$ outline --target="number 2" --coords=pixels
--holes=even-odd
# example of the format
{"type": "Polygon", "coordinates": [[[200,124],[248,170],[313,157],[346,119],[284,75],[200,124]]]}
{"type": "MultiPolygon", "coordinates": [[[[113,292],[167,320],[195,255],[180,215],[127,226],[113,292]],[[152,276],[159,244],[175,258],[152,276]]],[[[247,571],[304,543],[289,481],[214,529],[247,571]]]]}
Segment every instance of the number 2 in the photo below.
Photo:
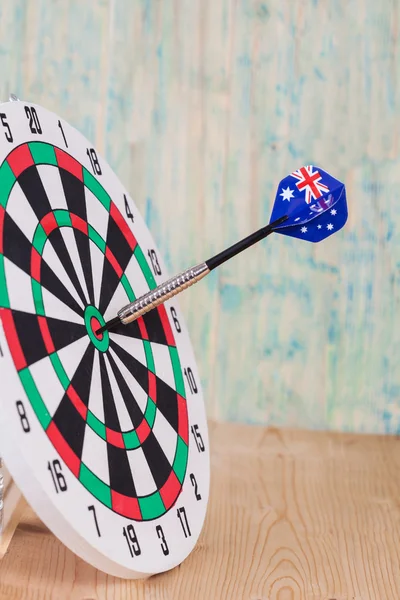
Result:
{"type": "Polygon", "coordinates": [[[190,475],[190,480],[194,488],[194,490],[195,496],[197,501],[201,500],[201,496],[199,492],[198,491],[198,485],[194,474],[192,472],[190,475]]]}

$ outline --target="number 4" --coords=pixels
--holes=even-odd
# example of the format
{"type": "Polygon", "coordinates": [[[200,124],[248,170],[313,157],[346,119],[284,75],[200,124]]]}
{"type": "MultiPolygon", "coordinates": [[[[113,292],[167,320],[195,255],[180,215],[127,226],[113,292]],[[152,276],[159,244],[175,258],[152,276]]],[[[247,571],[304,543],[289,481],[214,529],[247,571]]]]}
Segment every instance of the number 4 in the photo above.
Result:
{"type": "Polygon", "coordinates": [[[131,220],[133,224],[134,220],[134,217],[130,210],[129,203],[128,203],[126,195],[124,193],[124,202],[126,214],[127,218],[131,220]]]}

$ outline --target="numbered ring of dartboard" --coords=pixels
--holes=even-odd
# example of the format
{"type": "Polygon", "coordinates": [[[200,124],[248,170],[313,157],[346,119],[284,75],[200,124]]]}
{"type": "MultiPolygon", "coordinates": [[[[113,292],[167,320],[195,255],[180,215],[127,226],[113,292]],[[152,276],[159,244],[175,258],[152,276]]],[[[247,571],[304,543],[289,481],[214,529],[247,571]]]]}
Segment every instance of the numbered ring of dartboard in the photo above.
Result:
{"type": "Polygon", "coordinates": [[[155,287],[168,275],[152,237],[132,200],[104,160],[80,133],[43,108],[20,102],[1,105],[0,164],[0,375],[3,386],[0,398],[0,449],[14,478],[33,508],[54,533],[78,555],[102,570],[123,577],[135,577],[163,571],[180,563],[191,552],[202,529],[208,499],[209,465],[207,425],[199,377],[187,330],[175,298],[127,326],[121,325],[111,332],[95,333],[119,308],[155,287]]]}

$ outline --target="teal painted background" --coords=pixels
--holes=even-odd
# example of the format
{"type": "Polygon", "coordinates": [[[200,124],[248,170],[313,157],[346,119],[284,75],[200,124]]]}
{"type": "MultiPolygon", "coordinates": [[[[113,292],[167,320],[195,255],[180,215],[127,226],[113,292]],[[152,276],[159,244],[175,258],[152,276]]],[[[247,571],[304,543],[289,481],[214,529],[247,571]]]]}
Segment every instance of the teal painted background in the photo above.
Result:
{"type": "Polygon", "coordinates": [[[267,222],[278,180],[303,164],[315,163],[346,183],[349,203],[349,220],[343,231],[316,246],[280,236],[272,237],[238,257],[181,296],[202,378],[210,418],[303,427],[399,433],[400,429],[400,330],[397,313],[400,301],[399,103],[400,97],[399,0],[263,0],[90,0],[16,0],[0,4],[0,97],[6,99],[10,91],[59,113],[94,142],[121,178],[147,220],[171,274],[204,259],[267,222]]]}

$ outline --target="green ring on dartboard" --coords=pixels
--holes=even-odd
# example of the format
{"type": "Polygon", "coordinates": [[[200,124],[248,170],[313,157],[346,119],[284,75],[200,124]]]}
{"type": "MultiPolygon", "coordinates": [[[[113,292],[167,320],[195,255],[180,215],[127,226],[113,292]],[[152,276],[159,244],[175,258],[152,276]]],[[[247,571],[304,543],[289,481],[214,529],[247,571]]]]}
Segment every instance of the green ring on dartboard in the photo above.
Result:
{"type": "MultiPolygon", "coordinates": [[[[143,253],[109,195],[93,175],[75,159],[64,151],[47,143],[31,142],[14,149],[0,166],[0,305],[4,329],[21,382],[38,420],[66,464],[87,490],[101,502],[119,514],[137,520],[151,520],[159,517],[170,509],[180,492],[185,476],[188,458],[188,427],[185,391],[179,357],[171,330],[169,329],[168,348],[174,376],[179,419],[175,454],[170,475],[164,485],[154,493],[144,496],[125,496],[97,477],[71,449],[65,447],[66,442],[56,427],[36,385],[34,378],[26,362],[14,323],[8,295],[2,239],[5,209],[14,184],[25,170],[34,165],[47,165],[66,170],[83,183],[109,213],[109,219],[114,219],[128,243],[151,290],[156,284],[143,253]]],[[[142,423],[134,430],[122,432],[110,431],[81,401],[73,388],[57,352],[53,349],[45,312],[40,275],[42,255],[46,242],[53,231],[62,227],[68,227],[80,230],[98,247],[118,275],[129,301],[133,301],[135,296],[127,277],[104,240],[92,226],[76,215],[64,209],[56,209],[45,215],[36,228],[32,242],[31,271],[30,275],[35,309],[50,361],[67,395],[89,427],[108,444],[127,450],[139,448],[151,432],[155,421],[157,409],[156,399],[151,397],[151,389],[156,396],[156,375],[151,343],[143,338],[149,381],[149,393],[142,423]],[[137,433],[143,424],[142,435],[137,433]]],[[[108,332],[98,339],[93,330],[97,322],[103,324],[104,320],[97,308],[89,305],[85,308],[84,320],[89,338],[96,349],[102,353],[108,351],[109,341],[108,332]]],[[[170,327],[164,320],[161,326],[170,327]]]]}

